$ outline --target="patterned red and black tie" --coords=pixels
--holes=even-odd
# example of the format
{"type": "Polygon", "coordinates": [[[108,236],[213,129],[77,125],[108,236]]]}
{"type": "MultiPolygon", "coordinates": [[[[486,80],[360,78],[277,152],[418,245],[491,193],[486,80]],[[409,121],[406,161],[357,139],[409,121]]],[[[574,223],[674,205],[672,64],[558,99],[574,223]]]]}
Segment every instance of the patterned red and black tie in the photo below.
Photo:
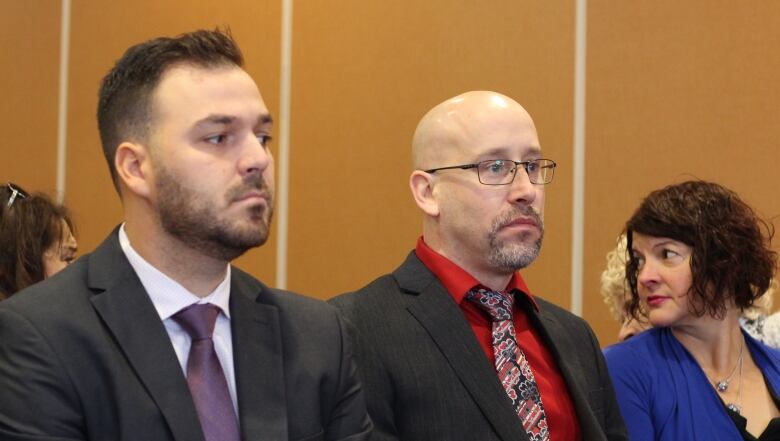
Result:
{"type": "Polygon", "coordinates": [[[239,425],[229,392],[227,382],[213,344],[212,335],[219,308],[210,304],[194,304],[176,313],[172,318],[191,336],[192,340],[187,365],[187,381],[206,441],[240,441],[239,425]]]}
{"type": "Polygon", "coordinates": [[[517,343],[512,317],[513,297],[510,293],[497,292],[484,289],[474,289],[467,293],[466,298],[473,302],[488,313],[492,322],[492,342],[495,359],[495,365],[498,376],[520,419],[531,441],[548,441],[550,437],[541,397],[531,368],[523,352],[517,343]]]}

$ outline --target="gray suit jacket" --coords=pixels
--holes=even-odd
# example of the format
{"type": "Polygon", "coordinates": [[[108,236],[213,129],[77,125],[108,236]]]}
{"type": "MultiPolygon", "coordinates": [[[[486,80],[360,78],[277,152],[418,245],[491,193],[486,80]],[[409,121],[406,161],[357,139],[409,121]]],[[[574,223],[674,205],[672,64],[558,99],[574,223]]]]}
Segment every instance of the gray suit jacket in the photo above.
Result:
{"type": "MultiPolygon", "coordinates": [[[[123,440],[132,441],[203,441],[203,436],[187,384],[167,333],[148,295],[122,252],[115,231],[95,252],[82,258],[61,273],[0,303],[0,440],[7,441],[123,440]]],[[[230,303],[233,349],[242,440],[367,440],[371,427],[343,325],[335,310],[323,302],[268,288],[242,271],[232,268],[230,303]]]]}
{"type": "MultiPolygon", "coordinates": [[[[405,262],[393,273],[381,277],[360,290],[331,300],[342,312],[353,332],[355,354],[375,429],[373,440],[515,441],[528,439],[499,381],[494,368],[485,355],[460,309],[439,281],[412,252],[405,262]]],[[[601,350],[592,331],[583,320],[556,306],[538,298],[539,313],[520,295],[517,306],[524,308],[533,326],[538,330],[557,362],[575,407],[584,441],[628,440],[601,350]]]]}

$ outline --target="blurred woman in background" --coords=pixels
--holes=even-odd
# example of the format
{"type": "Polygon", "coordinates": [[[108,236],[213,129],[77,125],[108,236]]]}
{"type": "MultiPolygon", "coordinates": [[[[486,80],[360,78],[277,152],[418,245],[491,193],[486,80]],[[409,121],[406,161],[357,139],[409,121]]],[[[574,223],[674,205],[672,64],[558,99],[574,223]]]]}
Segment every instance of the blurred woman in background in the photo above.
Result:
{"type": "Polygon", "coordinates": [[[691,181],[654,191],[646,197],[626,225],[627,245],[631,255],[626,267],[626,276],[632,294],[627,310],[636,319],[642,311],[653,327],[604,351],[623,417],[632,440],[780,440],[780,353],[756,340],[740,328],[740,317],[769,287],[776,268],[776,253],[769,248],[774,229],[763,221],[733,192],[717,184],[699,181],[691,181]]]}
{"type": "Polygon", "coordinates": [[[29,194],[20,187],[12,183],[0,186],[0,300],[7,298],[26,287],[53,275],[66,267],[76,257],[77,245],[73,232],[73,224],[65,207],[55,203],[48,197],[42,193],[29,194]]]}

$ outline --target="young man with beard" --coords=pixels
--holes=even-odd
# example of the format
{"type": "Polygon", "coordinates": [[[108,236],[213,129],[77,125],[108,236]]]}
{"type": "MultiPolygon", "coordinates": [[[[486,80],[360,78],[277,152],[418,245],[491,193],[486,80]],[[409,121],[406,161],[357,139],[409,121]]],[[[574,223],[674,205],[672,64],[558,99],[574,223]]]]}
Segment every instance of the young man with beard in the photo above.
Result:
{"type": "Polygon", "coordinates": [[[269,288],[228,262],[266,241],[272,214],[274,182],[273,159],[268,149],[272,120],[255,83],[242,68],[242,55],[229,34],[218,31],[198,31],[173,38],[159,38],[131,47],[103,80],[99,94],[98,121],[103,149],[123,204],[125,220],[97,249],[52,279],[26,290],[0,306],[0,440],[142,440],[146,441],[331,440],[367,440],[371,425],[342,324],[333,308],[322,302],[269,288]]]}
{"type": "Polygon", "coordinates": [[[374,440],[534,440],[570,441],[627,440],[601,350],[589,326],[578,317],[531,294],[517,270],[527,267],[538,257],[543,235],[544,185],[551,183],[556,163],[543,156],[532,119],[518,103],[495,92],[467,92],[437,105],[420,120],[411,145],[414,168],[409,181],[414,200],[423,214],[423,234],[416,247],[399,268],[358,291],[332,299],[354,330],[355,354],[375,428],[374,440]]]}

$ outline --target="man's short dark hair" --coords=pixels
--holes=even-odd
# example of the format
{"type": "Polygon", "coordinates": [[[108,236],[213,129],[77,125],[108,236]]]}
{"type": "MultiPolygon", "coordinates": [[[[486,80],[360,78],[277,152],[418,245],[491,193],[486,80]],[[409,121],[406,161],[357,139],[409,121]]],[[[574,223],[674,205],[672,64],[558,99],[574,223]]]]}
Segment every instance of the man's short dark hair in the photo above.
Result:
{"type": "MultiPolygon", "coordinates": [[[[722,319],[730,302],[743,310],[748,307],[769,288],[777,263],[777,254],[769,248],[774,232],[774,227],[758,217],[752,208],[740,199],[736,193],[718,184],[704,181],[687,181],[654,191],[647,196],[627,223],[626,228],[628,254],[632,248],[634,233],[650,236],[670,238],[692,247],[690,263],[692,282],[689,292],[689,307],[695,316],[707,314],[722,319]]],[[[626,268],[626,277],[632,292],[632,297],[628,307],[633,316],[637,318],[640,306],[638,295],[638,261],[629,255],[626,268]]]]}
{"type": "Polygon", "coordinates": [[[97,114],[99,131],[104,155],[108,163],[114,185],[119,188],[118,178],[114,163],[114,157],[119,144],[128,140],[141,142],[146,140],[153,122],[152,96],[164,72],[175,65],[188,64],[199,67],[243,66],[243,55],[228,30],[224,31],[217,29],[213,31],[200,30],[170,38],[166,37],[158,38],[130,47],[102,80],[99,95],[97,114]]]}

